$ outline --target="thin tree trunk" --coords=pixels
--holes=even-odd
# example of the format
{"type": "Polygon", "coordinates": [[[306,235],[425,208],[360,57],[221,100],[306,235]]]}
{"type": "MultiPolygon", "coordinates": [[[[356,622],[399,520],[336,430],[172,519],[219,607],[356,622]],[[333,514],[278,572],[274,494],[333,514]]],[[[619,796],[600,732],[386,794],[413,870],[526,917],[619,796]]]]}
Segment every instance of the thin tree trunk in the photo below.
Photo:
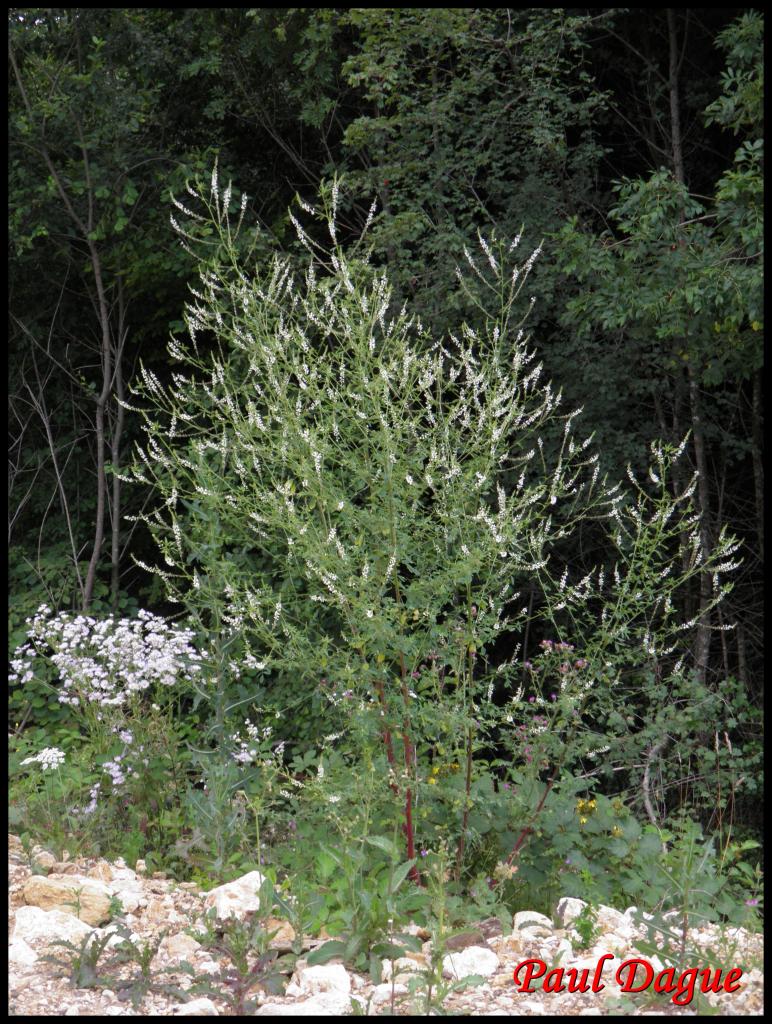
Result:
{"type": "MultiPolygon", "coordinates": [[[[110,318],[98,249],[91,236],[95,226],[94,193],[91,180],[88,152],[77,117],[73,123],[79,139],[84,169],[87,212],[85,221],[75,208],[53,161],[43,134],[38,143],[38,149],[67,212],[88,248],[97,295],[97,310],[101,336],[101,352],[102,388],[96,403],[95,426],[97,454],[97,506],[93,549],[83,588],[83,611],[87,610],[91,604],[104,536],[104,522],[107,488],[105,473],[105,411],[112,384],[112,356],[110,318]]],[[[34,116],[20,71],[9,38],[9,59],[30,123],[34,123],[34,116]]],[[[76,34],[76,46],[80,42],[76,34]]]]}
{"type": "Polygon", "coordinates": [[[118,344],[115,353],[115,383],[116,410],[111,441],[112,487],[111,529],[111,603],[114,614],[118,609],[120,581],[120,537],[121,515],[121,482],[118,475],[120,468],[121,445],[124,422],[124,408],[121,404],[125,397],[125,390],[123,376],[122,357],[126,334],[124,325],[125,317],[125,304],[122,286],[119,278],[118,289],[119,317],[118,324],[118,344]]]}
{"type": "Polygon", "coordinates": [[[112,382],[112,350],[108,307],[103,284],[100,259],[95,246],[89,246],[96,287],[101,331],[102,388],[96,400],[95,424],[97,465],[97,506],[96,510],[93,549],[86,576],[84,591],[83,610],[88,610],[92,600],[104,538],[105,514],[107,487],[105,468],[106,439],[105,434],[105,413],[112,382]]]}
{"type": "Polygon", "coordinates": [[[762,454],[762,413],[761,374],[758,370],[753,379],[752,418],[752,455],[755,497],[756,527],[758,542],[759,556],[762,566],[764,561],[763,489],[764,481],[762,454]]]}
{"type": "MultiPolygon", "coordinates": [[[[703,561],[711,552],[709,520],[710,501],[708,483],[706,448],[700,406],[698,379],[694,363],[689,353],[688,338],[685,334],[690,408],[695,460],[698,475],[697,503],[700,516],[700,538],[703,561]]],[[[679,57],[675,13],[673,9],[667,9],[669,44],[669,91],[673,169],[676,180],[682,187],[685,183],[680,113],[679,71],[683,54],[679,57]]],[[[704,684],[708,666],[710,642],[710,617],[711,583],[707,574],[703,572],[700,576],[700,604],[695,647],[695,664],[699,681],[704,684]]],[[[682,210],[681,223],[686,218],[682,210]]]]}
{"type": "MultiPolygon", "coordinates": [[[[698,474],[698,484],[697,491],[700,514],[700,539],[703,561],[709,554],[711,549],[708,511],[710,506],[707,471],[707,462],[700,407],[699,391],[694,368],[690,362],[689,367],[689,387],[695,457],[698,474]]],[[[710,611],[708,606],[712,596],[709,573],[703,571],[700,575],[700,609],[695,648],[695,662],[699,681],[704,684],[708,668],[710,641],[710,611]]]]}

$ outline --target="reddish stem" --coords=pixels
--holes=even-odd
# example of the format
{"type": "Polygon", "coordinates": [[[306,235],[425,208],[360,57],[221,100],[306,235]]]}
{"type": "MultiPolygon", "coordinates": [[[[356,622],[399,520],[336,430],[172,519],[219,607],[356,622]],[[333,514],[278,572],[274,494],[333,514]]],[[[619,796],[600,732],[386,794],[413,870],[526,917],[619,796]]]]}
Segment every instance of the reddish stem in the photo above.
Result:
{"type": "MultiPolygon", "coordinates": [[[[521,832],[509,856],[506,861],[507,865],[511,865],[528,836],[534,831],[531,825],[527,825],[521,832]]],[[[534,811],[532,818],[532,823],[537,818],[543,807],[547,797],[557,777],[558,767],[556,766],[547,784],[540,800],[534,811]]]]}
{"type": "MultiPolygon", "coordinates": [[[[404,660],[404,656],[400,651],[400,658],[401,690],[405,711],[403,719],[403,748],[406,774],[409,780],[413,761],[413,749],[409,734],[409,716],[408,711],[410,698],[406,680],[407,672],[404,660]]],[[[405,829],[407,844],[407,858],[412,860],[415,856],[415,849],[414,830],[412,816],[412,792],[409,785],[406,792],[405,815],[405,829]]],[[[420,874],[415,863],[410,870],[409,877],[415,884],[421,884],[420,874]]]]}
{"type": "Polygon", "coordinates": [[[465,787],[465,802],[462,820],[462,827],[457,846],[455,877],[456,882],[460,881],[461,868],[465,847],[465,838],[468,825],[470,798],[473,751],[472,732],[469,728],[467,738],[467,747],[465,787]]]}

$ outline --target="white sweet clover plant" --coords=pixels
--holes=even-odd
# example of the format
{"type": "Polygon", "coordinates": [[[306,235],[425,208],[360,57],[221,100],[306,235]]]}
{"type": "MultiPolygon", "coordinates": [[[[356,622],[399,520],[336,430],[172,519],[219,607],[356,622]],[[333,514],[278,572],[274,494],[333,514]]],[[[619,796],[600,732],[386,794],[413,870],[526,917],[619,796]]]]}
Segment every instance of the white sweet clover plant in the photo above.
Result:
{"type": "Polygon", "coordinates": [[[397,309],[386,273],[371,267],[362,241],[346,250],[337,242],[338,183],[322,192],[322,210],[300,203],[310,219],[307,228],[290,216],[308,257],[305,264],[281,255],[253,267],[242,257],[245,196],[235,225],[230,218],[231,188],[220,190],[215,171],[210,187],[188,188],[192,198],[175,204],[186,221],[174,224],[183,244],[200,254],[203,225],[214,225],[210,255],[199,259],[200,279],[185,313],[190,341],[172,340],[168,349],[176,367],[167,386],[145,368],[139,388],[146,441],[139,451],[132,478],[153,486],[160,503],[144,519],[158,542],[164,565],[148,567],[164,579],[169,597],[195,609],[216,608],[223,631],[242,646],[237,663],[295,680],[286,705],[306,703],[314,692],[332,705],[330,721],[347,730],[352,744],[382,744],[385,780],[398,802],[411,858],[415,854],[413,808],[430,779],[429,756],[443,739],[466,768],[466,802],[457,808],[457,830],[466,832],[474,751],[495,724],[516,743],[523,710],[555,690],[566,718],[586,705],[595,686],[613,694],[622,658],[628,666],[658,663],[671,671],[687,647],[690,624],[678,620],[678,590],[700,571],[712,573],[719,602],[737,544],[723,534],[706,558],[689,498],[695,485],[673,498],[667,472],[681,452],[654,445],[650,480],[627,491],[599,479],[598,454],[571,429],[580,410],[563,413],[560,393],[545,382],[515,310],[537,252],[516,265],[517,245],[480,238],[480,255],[467,254],[469,295],[491,309],[479,331],[464,324],[447,338],[436,338],[404,308],[397,309]],[[568,672],[534,690],[519,647],[529,619],[578,646],[568,672]],[[617,561],[573,579],[560,553],[581,525],[591,519],[607,524],[617,561]],[[545,428],[558,426],[558,446],[545,444],[545,428]],[[688,536],[688,562],[678,564],[678,545],[688,536]],[[495,664],[493,645],[514,653],[495,664]]]}

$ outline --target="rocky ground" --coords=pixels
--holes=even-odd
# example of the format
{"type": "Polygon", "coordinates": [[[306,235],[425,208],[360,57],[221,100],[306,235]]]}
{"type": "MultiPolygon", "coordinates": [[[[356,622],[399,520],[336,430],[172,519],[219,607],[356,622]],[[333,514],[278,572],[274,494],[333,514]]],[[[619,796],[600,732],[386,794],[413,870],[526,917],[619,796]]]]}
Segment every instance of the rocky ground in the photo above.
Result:
{"type": "MultiPolygon", "coordinates": [[[[185,999],[191,978],[176,970],[183,959],[192,965],[197,975],[214,975],[224,964],[187,933],[211,907],[219,918],[247,916],[257,910],[255,873],[204,894],[194,883],[176,883],[159,875],[147,877],[140,861],[135,872],[122,863],[91,859],[58,862],[50,852],[37,851],[38,873],[33,874],[18,838],[9,835],[10,902],[9,907],[10,1014],[26,1016],[109,1016],[229,1015],[228,1003],[214,995],[185,999]],[[84,935],[106,938],[122,921],[139,947],[163,937],[150,965],[152,975],[178,986],[179,996],[149,992],[135,1008],[119,983],[127,968],[117,968],[115,988],[72,988],[56,966],[41,959],[52,940],[65,938],[79,945],[84,935]]],[[[490,1015],[698,1015],[699,1005],[676,1006],[667,994],[624,995],[614,979],[623,960],[643,956],[634,945],[642,936],[629,913],[600,907],[597,924],[601,934],[591,949],[580,950],[579,936],[570,925],[584,905],[578,900],[562,899],[551,919],[536,913],[517,913],[508,935],[496,919],[480,922],[450,942],[443,969],[447,978],[481,975],[485,983],[450,994],[435,1014],[490,1015]],[[547,971],[558,963],[565,968],[564,987],[570,968],[589,968],[590,981],[602,955],[609,955],[602,968],[603,988],[596,992],[543,992],[539,981],[532,982],[530,993],[516,990],[512,972],[526,959],[544,960],[547,971]]],[[[395,977],[379,986],[335,963],[308,968],[304,958],[299,959],[283,996],[270,995],[256,987],[251,994],[258,1004],[255,1015],[347,1015],[355,1012],[376,1015],[394,1012],[404,1016],[419,1010],[407,988],[411,975],[425,967],[431,944],[424,940],[422,950],[394,963],[395,977]]],[[[706,996],[719,1015],[759,1015],[763,1013],[762,936],[704,926],[688,936],[705,957],[695,968],[709,964],[726,972],[737,965],[743,969],[738,989],[706,996]]],[[[287,923],[276,920],[274,946],[286,951],[295,935],[287,923]]],[[[429,937],[418,925],[410,928],[422,940],[429,937]]],[[[656,971],[663,967],[654,957],[646,957],[656,971]]],[[[319,941],[305,940],[304,950],[313,948],[319,941]]]]}

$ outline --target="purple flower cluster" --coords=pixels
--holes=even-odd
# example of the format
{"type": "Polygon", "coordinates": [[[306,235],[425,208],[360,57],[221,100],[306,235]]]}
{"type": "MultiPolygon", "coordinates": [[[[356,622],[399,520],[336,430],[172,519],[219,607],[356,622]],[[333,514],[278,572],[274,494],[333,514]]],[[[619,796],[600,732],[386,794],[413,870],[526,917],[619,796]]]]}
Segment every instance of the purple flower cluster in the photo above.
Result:
{"type": "Polygon", "coordinates": [[[562,642],[557,642],[546,639],[540,642],[540,645],[545,652],[552,651],[574,651],[574,645],[562,642]]]}

